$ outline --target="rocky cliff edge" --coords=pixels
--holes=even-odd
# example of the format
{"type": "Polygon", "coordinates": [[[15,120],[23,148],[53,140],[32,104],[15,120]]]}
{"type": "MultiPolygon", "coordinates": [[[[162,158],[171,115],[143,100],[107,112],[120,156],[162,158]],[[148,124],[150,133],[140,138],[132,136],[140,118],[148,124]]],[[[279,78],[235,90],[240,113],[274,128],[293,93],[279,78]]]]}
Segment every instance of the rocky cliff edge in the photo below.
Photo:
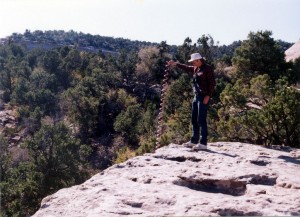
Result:
{"type": "Polygon", "coordinates": [[[60,190],[56,193],[43,199],[41,206],[33,217],[39,217],[70,216],[74,217],[119,216],[127,215],[132,216],[232,216],[283,216],[300,215],[300,150],[289,148],[267,148],[250,144],[238,143],[218,142],[209,144],[209,151],[194,152],[190,149],[174,144],[159,149],[154,153],[133,158],[121,164],[117,164],[94,176],[83,184],[60,190]]]}

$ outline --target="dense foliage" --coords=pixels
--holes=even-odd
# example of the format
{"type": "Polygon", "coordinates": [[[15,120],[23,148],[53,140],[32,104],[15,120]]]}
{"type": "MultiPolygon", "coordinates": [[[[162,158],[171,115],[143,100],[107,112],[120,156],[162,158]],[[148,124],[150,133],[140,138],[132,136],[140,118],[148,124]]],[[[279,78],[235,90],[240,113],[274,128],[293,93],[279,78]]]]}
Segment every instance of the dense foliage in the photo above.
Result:
{"type": "MultiPolygon", "coordinates": [[[[73,32],[53,31],[26,31],[24,35],[14,34],[6,44],[0,46],[0,109],[9,107],[16,110],[18,126],[14,129],[4,129],[0,135],[1,191],[1,216],[25,216],[33,214],[38,208],[42,198],[62,188],[80,183],[95,172],[106,168],[112,164],[121,162],[133,156],[152,151],[155,147],[156,118],[159,110],[161,88],[166,61],[173,58],[185,63],[193,52],[201,52],[215,68],[217,85],[209,111],[210,140],[242,141],[262,145],[281,145],[299,147],[300,111],[300,92],[292,86],[299,80],[299,59],[292,63],[285,63],[283,50],[287,48],[287,43],[274,41],[270,31],[250,33],[247,40],[236,42],[228,46],[218,46],[210,35],[202,35],[195,44],[187,37],[181,46],[170,46],[164,42],[152,44],[73,32]],[[12,152],[10,138],[20,134],[23,138],[19,150],[25,155],[17,159],[12,152]],[[63,46],[29,49],[20,45],[24,41],[63,44],[63,46]],[[87,52],[77,48],[91,46],[117,52],[112,55],[95,52],[87,52]]],[[[189,139],[191,131],[190,113],[193,94],[190,76],[175,67],[171,72],[166,100],[166,109],[163,124],[162,146],[174,142],[180,143],[189,139]]]]}

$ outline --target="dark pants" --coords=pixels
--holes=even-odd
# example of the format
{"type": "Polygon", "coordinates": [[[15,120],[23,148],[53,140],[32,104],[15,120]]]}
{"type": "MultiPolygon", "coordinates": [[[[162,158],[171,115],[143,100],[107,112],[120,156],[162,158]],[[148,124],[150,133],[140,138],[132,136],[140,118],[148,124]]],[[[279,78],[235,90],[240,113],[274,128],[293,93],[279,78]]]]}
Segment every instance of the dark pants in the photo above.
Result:
{"type": "Polygon", "coordinates": [[[199,141],[200,138],[200,143],[204,145],[207,145],[207,137],[208,133],[207,124],[207,116],[208,104],[203,104],[203,102],[204,96],[195,95],[192,105],[192,126],[193,134],[191,140],[191,142],[197,144],[199,141]],[[201,130],[201,138],[200,135],[200,128],[201,130]]]}

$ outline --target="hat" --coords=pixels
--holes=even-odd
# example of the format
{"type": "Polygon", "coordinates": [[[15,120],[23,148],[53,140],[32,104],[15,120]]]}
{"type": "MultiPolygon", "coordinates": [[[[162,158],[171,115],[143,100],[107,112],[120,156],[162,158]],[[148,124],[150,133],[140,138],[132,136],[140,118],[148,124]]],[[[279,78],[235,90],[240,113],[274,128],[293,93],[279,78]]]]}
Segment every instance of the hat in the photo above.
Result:
{"type": "Polygon", "coordinates": [[[190,62],[191,62],[195,60],[202,59],[202,56],[198,53],[195,53],[191,54],[191,59],[187,61],[190,62]]]}

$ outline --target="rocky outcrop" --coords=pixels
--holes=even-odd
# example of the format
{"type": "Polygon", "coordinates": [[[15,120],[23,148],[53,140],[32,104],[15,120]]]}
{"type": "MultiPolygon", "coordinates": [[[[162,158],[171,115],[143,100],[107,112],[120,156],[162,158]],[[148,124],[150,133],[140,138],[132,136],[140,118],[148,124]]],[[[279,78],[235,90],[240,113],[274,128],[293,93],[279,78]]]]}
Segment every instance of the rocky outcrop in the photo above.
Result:
{"type": "Polygon", "coordinates": [[[205,151],[194,152],[187,148],[174,144],[159,149],[154,153],[136,157],[121,164],[117,164],[94,176],[83,184],[60,190],[56,193],[43,199],[40,209],[36,213],[34,217],[53,216],[70,216],[74,217],[85,216],[120,216],[124,215],[135,216],[243,216],[271,216],[300,215],[300,150],[289,148],[267,148],[248,144],[238,143],[219,142],[209,144],[209,150],[205,151]]]}
{"type": "Polygon", "coordinates": [[[293,61],[298,58],[300,57],[300,41],[297,42],[288,49],[285,52],[285,54],[286,58],[285,58],[287,62],[292,61],[293,61]]]}
{"type": "Polygon", "coordinates": [[[17,145],[23,140],[23,136],[21,132],[17,132],[18,130],[17,131],[18,122],[16,116],[16,109],[12,108],[9,108],[9,106],[4,104],[0,111],[0,135],[4,137],[8,140],[9,144],[9,148],[10,147],[17,145]]]}
{"type": "Polygon", "coordinates": [[[13,112],[14,114],[13,110],[2,110],[4,111],[0,111],[0,126],[2,127],[6,127],[8,124],[10,127],[15,126],[15,118],[13,112]]]}

